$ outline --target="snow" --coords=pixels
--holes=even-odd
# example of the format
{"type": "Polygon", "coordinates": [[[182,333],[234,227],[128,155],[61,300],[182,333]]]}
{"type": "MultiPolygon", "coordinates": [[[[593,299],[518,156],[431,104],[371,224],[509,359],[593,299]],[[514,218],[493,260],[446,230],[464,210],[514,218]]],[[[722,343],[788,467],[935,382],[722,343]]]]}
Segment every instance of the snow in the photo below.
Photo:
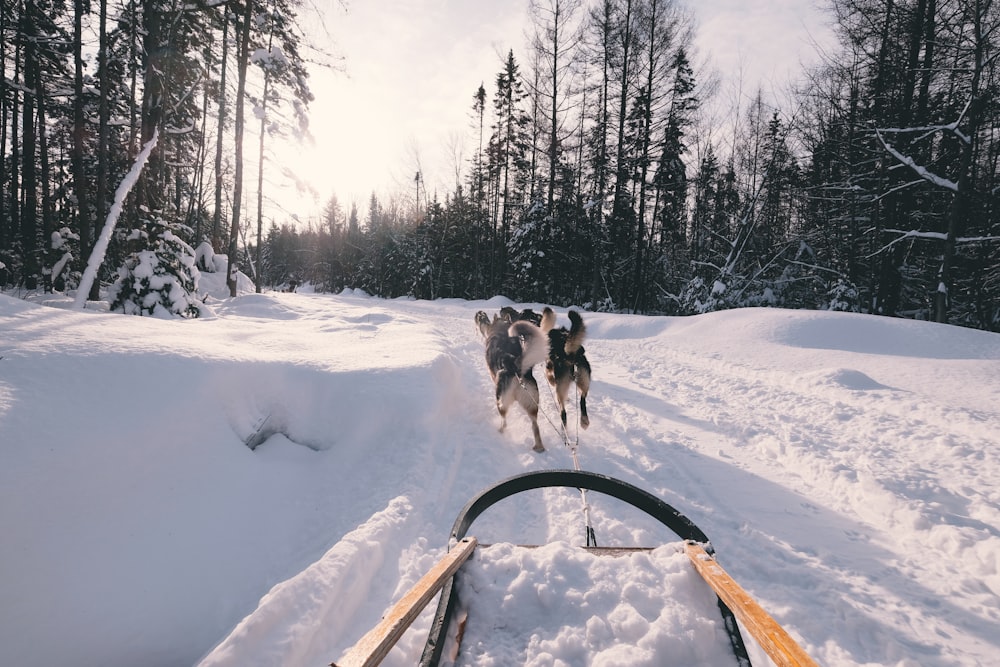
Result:
{"type": "MultiPolygon", "coordinates": [[[[0,295],[0,665],[321,665],[337,660],[444,554],[453,520],[466,501],[491,484],[524,471],[573,467],[571,451],[557,436],[555,402],[543,383],[541,424],[546,453],[534,454],[529,420],[515,409],[501,435],[473,315],[511,302],[382,300],[362,294],[246,293],[228,300],[223,274],[205,274],[205,317],[188,320],[122,316],[90,302],[81,312],[68,296],[48,295],[25,301],[0,295]]],[[[582,468],[622,479],[662,498],[692,519],[710,538],[720,563],[821,665],[963,666],[997,664],[1000,647],[1000,335],[943,325],[846,313],[745,309],[680,318],[584,313],[594,379],[588,399],[590,429],[569,428],[582,468]]],[[[461,590],[474,592],[460,665],[732,665],[713,597],[683,555],[675,535],[628,505],[592,491],[587,497],[599,545],[656,549],[612,558],[583,553],[582,499],[577,489],[544,489],[506,499],[480,516],[469,531],[486,544],[462,570],[461,590]]],[[[432,619],[433,601],[383,663],[410,666],[418,660],[432,619]]],[[[768,664],[746,632],[755,664],[768,664]]]]}
{"type": "Polygon", "coordinates": [[[718,615],[715,595],[696,577],[691,576],[691,564],[683,553],[666,545],[651,552],[612,558],[594,556],[564,542],[556,542],[533,550],[506,543],[490,547],[487,555],[472,561],[467,578],[460,579],[459,595],[474,599],[478,613],[468,621],[462,643],[464,665],[524,665],[581,664],[636,666],[728,665],[736,663],[718,615]],[[546,619],[555,619],[552,629],[540,630],[546,619]],[[672,597],[663,597],[664,590],[672,591],[672,597]]]}
{"type": "Polygon", "coordinates": [[[116,190],[113,203],[89,258],[88,263],[81,278],[80,287],[74,305],[78,310],[83,308],[100,266],[103,261],[127,195],[138,180],[150,154],[158,142],[158,129],[154,129],[152,138],[147,141],[138,155],[129,172],[123,179],[116,190]]]}
{"type": "Polygon", "coordinates": [[[905,155],[884,140],[879,131],[875,131],[885,149],[902,164],[909,167],[921,178],[943,189],[957,193],[959,189],[958,183],[949,179],[939,176],[926,167],[917,163],[912,157],[905,155]]]}

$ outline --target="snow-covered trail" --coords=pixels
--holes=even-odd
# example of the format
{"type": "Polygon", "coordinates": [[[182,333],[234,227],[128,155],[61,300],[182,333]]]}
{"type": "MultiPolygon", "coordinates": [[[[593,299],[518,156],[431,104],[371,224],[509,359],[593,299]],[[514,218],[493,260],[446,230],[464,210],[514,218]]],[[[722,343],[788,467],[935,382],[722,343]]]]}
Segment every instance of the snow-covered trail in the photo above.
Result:
{"type": "MultiPolygon", "coordinates": [[[[827,314],[781,316],[767,320],[772,330],[760,331],[760,318],[749,317],[747,336],[762,342],[743,358],[733,358],[728,349],[741,322],[739,314],[726,314],[728,329],[719,331],[710,317],[686,319],[588,315],[588,354],[594,369],[590,430],[580,431],[570,410],[570,439],[577,440],[581,468],[617,477],[652,492],[687,514],[711,537],[721,562],[821,663],[950,664],[926,637],[941,634],[961,638],[962,658],[986,659],[997,649],[991,634],[1000,612],[988,606],[996,588],[996,482],[984,477],[997,468],[995,459],[980,467],[966,455],[997,456],[996,449],[980,441],[984,423],[1000,426],[994,395],[977,404],[950,405],[950,397],[925,392],[927,373],[995,373],[998,364],[987,356],[964,360],[933,354],[892,365],[868,354],[864,341],[833,337],[840,350],[823,350],[824,367],[809,362],[815,351],[796,345],[807,329],[843,326],[827,314]],[[968,571],[968,559],[981,561],[981,580],[955,579],[953,571],[968,571]],[[840,646],[842,637],[858,638],[850,651],[840,646]],[[984,527],[994,539],[981,540],[984,527]],[[907,469],[903,480],[892,472],[907,469]]],[[[434,382],[417,382],[430,407],[418,432],[405,432],[379,452],[381,472],[397,475],[400,494],[423,521],[409,521],[386,550],[381,567],[351,572],[366,593],[341,612],[356,620],[325,651],[336,656],[359,636],[438,558],[457,509],[486,485],[527,470],[574,467],[569,450],[560,442],[554,400],[543,381],[541,428],[548,452],[533,454],[528,420],[515,409],[506,434],[499,434],[479,337],[471,323],[476,303],[396,302],[381,316],[366,302],[370,318],[411,316],[432,321],[442,349],[432,363],[434,382]]],[[[576,491],[551,488],[510,499],[478,520],[473,533],[495,543],[583,542],[582,501],[576,491]]],[[[593,523],[601,545],[656,546],[672,539],[658,524],[608,498],[590,494],[593,523]]],[[[426,612],[386,664],[405,664],[418,654],[430,620],[426,612]]],[[[486,303],[495,310],[506,301],[486,303]]]]}
{"type": "MultiPolygon", "coordinates": [[[[573,468],[573,459],[558,435],[556,407],[540,371],[544,454],[534,454],[528,419],[515,407],[502,435],[473,314],[498,309],[509,301],[389,301],[350,294],[246,294],[211,304],[215,314],[195,322],[131,318],[0,298],[0,521],[6,541],[0,572],[0,663],[113,665],[242,664],[328,664],[356,641],[441,556],[458,509],[485,487],[528,470],[573,468]]],[[[622,479],[658,496],[694,520],[711,538],[721,564],[822,664],[954,667],[993,664],[1000,653],[1000,402],[1000,336],[940,325],[834,313],[747,309],[681,319],[586,313],[588,355],[594,370],[588,431],[576,429],[576,408],[569,410],[581,468],[622,479]]],[[[573,597],[598,573],[564,546],[584,543],[582,500],[577,490],[545,489],[504,500],[477,520],[471,533],[485,541],[553,545],[534,561],[502,551],[499,560],[562,580],[573,597]]],[[[661,525],[619,502],[592,492],[588,497],[600,545],[655,546],[674,540],[661,525]]],[[[690,594],[696,582],[667,551],[628,572],[646,583],[628,587],[637,615],[651,614],[668,593],[690,594]],[[662,569],[669,580],[659,591],[651,573],[662,569]]],[[[431,620],[429,608],[385,661],[386,667],[410,666],[419,655],[431,620]]],[[[627,612],[618,625],[595,622],[597,640],[639,646],[627,612]]],[[[567,661],[583,638],[576,628],[534,647],[567,661]]],[[[500,600],[511,590],[501,585],[486,594],[500,600]]],[[[610,610],[590,608],[591,620],[610,610]]]]}
{"type": "MultiPolygon", "coordinates": [[[[545,434],[551,450],[541,457],[532,452],[528,419],[515,408],[506,434],[498,433],[492,386],[483,360],[483,342],[473,324],[474,310],[466,303],[396,301],[384,308],[366,297],[358,297],[359,313],[356,317],[342,307],[353,299],[345,295],[332,308],[322,296],[308,306],[324,328],[343,320],[360,324],[372,342],[398,329],[411,314],[427,346],[428,360],[390,382],[406,399],[385,395],[386,378],[372,380],[372,386],[383,393],[357,398],[374,404],[352,410],[356,415],[376,418],[361,433],[341,434],[332,450],[342,471],[330,493],[343,497],[346,508],[356,510],[355,498],[371,498],[369,515],[324,522],[334,543],[323,557],[283,584],[279,585],[202,664],[232,664],[248,659],[264,665],[268,650],[278,662],[299,659],[306,663],[335,658],[378,621],[386,608],[416,582],[445,551],[449,531],[459,508],[486,485],[524,471],[553,465],[548,457],[558,452],[554,431],[545,434]],[[299,603],[302,588],[325,591],[311,594],[315,603],[305,611],[299,603]],[[398,495],[389,500],[380,493],[386,488],[398,495]],[[294,652],[286,652],[290,643],[298,645],[294,652]],[[342,448],[348,441],[361,444],[342,448]]],[[[550,511],[538,497],[512,499],[504,510],[485,517],[478,524],[496,540],[548,542],[550,511]]],[[[430,607],[384,664],[411,664],[421,651],[430,621],[430,607]]],[[[411,360],[413,340],[395,338],[386,354],[402,354],[411,360]]],[[[295,399],[281,411],[314,409],[295,399]]],[[[283,446],[279,436],[258,448],[261,452],[283,446]]],[[[571,467],[571,461],[565,453],[556,466],[571,467]]],[[[292,436],[299,444],[317,436],[292,436]]],[[[364,378],[358,378],[358,394],[362,397],[364,378]]],[[[325,506],[337,506],[336,500],[325,499],[325,506]]]]}
{"type": "MultiPolygon", "coordinates": [[[[1000,427],[994,395],[973,407],[951,405],[949,395],[924,395],[907,387],[909,378],[940,372],[982,374],[997,371],[975,358],[956,370],[955,359],[939,368],[932,359],[913,359],[908,365],[868,367],[865,351],[843,350],[843,366],[817,368],[801,375],[786,369],[808,366],[808,350],[800,351],[805,363],[788,363],[797,351],[786,345],[756,348],[749,358],[723,361],[725,337],[705,328],[705,321],[673,324],[664,335],[621,337],[591,345],[595,365],[615,370],[600,386],[607,398],[592,401],[594,414],[613,415],[605,472],[659,486],[651,490],[684,509],[712,538],[722,563],[821,661],[845,658],[836,647],[838,637],[859,636],[867,655],[851,655],[852,660],[885,664],[911,657],[925,664],[947,664],[950,656],[934,654],[927,636],[963,637],[956,643],[985,663],[997,657],[993,637],[1000,611],[991,605],[997,588],[996,567],[1000,547],[996,481],[990,477],[1000,453],[979,434],[1000,427]],[[969,560],[979,561],[978,578],[953,576],[968,569],[969,560]],[[637,357],[648,361],[640,367],[627,361],[637,357]],[[899,626],[910,628],[908,636],[899,637],[899,626]],[[981,540],[984,529],[994,538],[981,540]]],[[[839,344],[860,345],[848,337],[839,344]]],[[[764,341],[772,335],[753,332],[764,341]]],[[[788,334],[776,325],[774,334],[788,334]]]]}

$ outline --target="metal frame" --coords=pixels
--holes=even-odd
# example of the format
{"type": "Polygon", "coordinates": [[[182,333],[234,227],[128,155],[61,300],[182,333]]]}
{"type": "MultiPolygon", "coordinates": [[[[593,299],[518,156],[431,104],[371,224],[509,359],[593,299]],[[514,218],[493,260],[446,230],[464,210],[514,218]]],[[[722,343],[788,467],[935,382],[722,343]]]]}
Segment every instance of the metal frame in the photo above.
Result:
{"type": "MultiPolygon", "coordinates": [[[[482,491],[465,505],[458,515],[451,531],[451,540],[458,541],[465,537],[471,524],[489,507],[508,497],[528,490],[551,487],[577,488],[590,490],[617,498],[641,510],[674,532],[683,540],[703,544],[708,553],[713,553],[708,538],[691,520],[671,506],[653,495],[626,482],[607,476],[591,472],[572,470],[549,470],[525,473],[508,478],[482,491]]],[[[458,597],[454,593],[454,575],[443,586],[437,609],[420,662],[421,667],[438,667],[458,597]]],[[[737,663],[742,667],[751,667],[751,663],[735,617],[724,601],[718,597],[718,605],[737,663]]]]}

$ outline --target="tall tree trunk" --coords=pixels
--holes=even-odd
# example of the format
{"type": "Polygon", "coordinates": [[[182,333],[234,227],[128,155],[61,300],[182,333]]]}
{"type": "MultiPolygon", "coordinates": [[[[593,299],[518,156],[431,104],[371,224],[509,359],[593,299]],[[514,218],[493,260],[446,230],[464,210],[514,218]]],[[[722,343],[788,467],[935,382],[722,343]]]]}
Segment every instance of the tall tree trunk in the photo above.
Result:
{"type": "MultiPolygon", "coordinates": [[[[129,127],[129,139],[128,143],[129,155],[138,155],[140,150],[139,137],[137,132],[139,127],[137,106],[134,102],[137,98],[137,93],[139,86],[138,80],[141,70],[132,66],[131,70],[129,99],[133,102],[129,105],[130,122],[129,127]]],[[[129,0],[129,9],[131,13],[129,24],[129,31],[130,59],[135,62],[140,58],[138,46],[139,15],[136,3],[142,0],[129,0]]]]}
{"type": "MultiPolygon", "coordinates": [[[[270,74],[265,66],[264,71],[264,83],[261,107],[260,130],[258,149],[257,200],[257,210],[256,214],[257,222],[256,247],[254,266],[256,293],[261,293],[262,287],[260,278],[263,238],[263,191],[265,156],[265,142],[267,107],[270,82],[270,74]]],[[[419,199],[417,205],[419,210],[419,199]]]]}
{"type": "MultiPolygon", "coordinates": [[[[642,123],[640,134],[638,187],[639,191],[637,206],[637,235],[635,249],[634,283],[633,288],[634,297],[632,309],[637,312],[643,312],[646,308],[646,296],[647,228],[646,206],[648,173],[651,162],[652,139],[653,101],[658,87],[657,72],[665,43],[669,40],[669,32],[663,29],[661,0],[651,0],[647,6],[649,26],[646,36],[646,97],[641,99],[641,115],[642,123]]],[[[649,235],[651,243],[652,235],[650,231],[649,235]]]]}
{"type": "Polygon", "coordinates": [[[624,155],[625,151],[625,128],[630,87],[630,77],[632,65],[631,56],[632,38],[632,0],[626,0],[623,22],[624,30],[622,34],[621,69],[619,84],[618,115],[618,122],[616,142],[616,157],[618,162],[616,172],[616,179],[614,193],[615,206],[618,206],[620,201],[624,196],[625,186],[628,176],[624,155]]]}
{"type": "Polygon", "coordinates": [[[476,227],[474,235],[474,258],[473,262],[474,274],[473,296],[477,298],[485,297],[482,281],[483,273],[481,253],[482,253],[482,233],[481,228],[485,221],[484,196],[484,173],[485,163],[483,153],[484,121],[486,94],[485,87],[481,84],[474,97],[475,101],[474,108],[478,115],[479,125],[479,139],[475,177],[476,227]]]}
{"type": "Polygon", "coordinates": [[[558,123],[559,83],[560,43],[561,17],[561,6],[559,0],[555,1],[552,29],[552,48],[550,73],[551,77],[551,105],[549,123],[551,132],[548,147],[549,169],[547,188],[547,204],[550,217],[554,215],[556,176],[559,154],[558,123]]]}
{"type": "Polygon", "coordinates": [[[224,132],[226,120],[226,96],[228,49],[228,33],[230,13],[228,3],[224,9],[223,15],[222,52],[219,81],[218,95],[219,103],[215,163],[215,204],[213,216],[212,241],[213,250],[220,254],[222,249],[221,240],[222,226],[221,228],[222,194],[224,183],[222,171],[224,136],[224,132]]]}
{"type": "MultiPolygon", "coordinates": [[[[204,193],[204,181],[206,169],[206,159],[208,147],[207,126],[209,103],[209,77],[205,78],[202,90],[201,116],[202,130],[200,134],[194,169],[194,177],[185,217],[188,225],[194,227],[194,242],[197,246],[203,241],[202,214],[202,205],[204,193]]],[[[211,70],[213,44],[210,40],[205,46],[204,59],[207,68],[211,70]]]]}
{"type": "Polygon", "coordinates": [[[37,88],[39,84],[39,67],[37,57],[37,39],[35,15],[38,11],[33,0],[29,0],[25,5],[21,29],[24,36],[24,84],[25,92],[22,110],[22,186],[21,237],[23,262],[22,277],[24,287],[29,290],[37,289],[40,270],[39,259],[37,182],[35,121],[37,88]]]}
{"type": "Polygon", "coordinates": [[[945,324],[948,320],[949,294],[953,287],[952,271],[954,262],[956,241],[964,226],[968,216],[973,178],[973,157],[976,151],[984,100],[980,98],[980,88],[984,65],[986,43],[983,32],[983,21],[992,0],[972,0],[972,76],[968,102],[965,113],[967,121],[959,164],[959,174],[948,220],[948,226],[942,256],[938,287],[935,293],[935,321],[945,324]]]}
{"type": "MultiPolygon", "coordinates": [[[[15,189],[12,183],[8,183],[7,161],[0,159],[0,249],[6,249],[10,247],[10,241],[13,236],[13,231],[10,227],[14,219],[7,216],[3,210],[4,190],[9,187],[12,200],[15,189]]],[[[0,156],[7,156],[7,136],[9,103],[8,98],[8,85],[6,76],[0,76],[0,156]]],[[[7,72],[7,52],[8,44],[7,40],[0,40],[0,71],[7,72]]],[[[7,34],[9,20],[13,17],[7,12],[0,12],[0,34],[7,34]]],[[[0,288],[6,283],[7,273],[5,269],[0,269],[0,288]]]]}
{"type": "Polygon", "coordinates": [[[237,296],[236,262],[238,246],[238,238],[243,192],[243,149],[245,120],[244,116],[246,81],[249,62],[249,39],[253,14],[253,5],[250,0],[246,0],[244,11],[240,24],[240,42],[237,54],[238,74],[234,125],[235,145],[235,164],[232,218],[228,250],[227,283],[231,297],[237,296]]]}
{"type": "MultiPolygon", "coordinates": [[[[99,15],[99,38],[98,67],[99,87],[102,92],[99,101],[99,123],[97,153],[97,183],[95,199],[96,214],[94,228],[95,237],[98,229],[108,215],[108,198],[109,168],[108,160],[110,125],[110,117],[108,61],[107,51],[108,47],[107,22],[107,0],[100,0],[99,15]]],[[[89,299],[96,301],[99,297],[100,281],[94,280],[89,299]]]]}
{"type": "MultiPolygon", "coordinates": [[[[21,180],[20,165],[21,157],[20,126],[17,120],[20,112],[19,104],[24,94],[19,86],[11,86],[9,114],[4,119],[4,130],[10,127],[10,173],[8,181],[9,203],[8,215],[10,239],[13,244],[15,238],[20,238],[20,184],[21,180]]],[[[13,59],[14,67],[11,80],[17,81],[23,69],[23,46],[17,40],[13,59]]],[[[21,10],[23,14],[24,9],[22,4],[21,10]]]]}
{"type": "Polygon", "coordinates": [[[921,78],[917,106],[917,118],[922,119],[927,117],[929,98],[930,84],[934,59],[936,39],[936,0],[927,0],[923,39],[924,47],[924,57],[920,66],[921,78]]]}
{"type": "Polygon", "coordinates": [[[602,70],[597,123],[599,143],[595,178],[596,190],[594,198],[597,204],[594,209],[592,249],[593,257],[592,263],[593,269],[591,280],[591,302],[597,304],[600,298],[602,269],[605,257],[602,249],[605,220],[604,211],[607,186],[608,140],[610,69],[613,9],[611,1],[605,0],[596,23],[600,29],[601,59],[602,70]]]}
{"type": "Polygon", "coordinates": [[[907,63],[904,75],[904,85],[900,122],[900,126],[906,126],[914,122],[918,123],[923,121],[919,117],[914,120],[913,109],[917,86],[917,72],[920,62],[919,58],[921,42],[924,35],[925,15],[927,7],[927,0],[917,0],[908,28],[909,32],[908,38],[907,63]]]}
{"type": "MultiPolygon", "coordinates": [[[[41,204],[42,232],[42,243],[40,255],[44,260],[49,254],[45,251],[51,248],[51,235],[55,230],[54,213],[51,195],[51,176],[48,149],[48,138],[46,116],[46,95],[43,81],[39,78],[37,89],[37,116],[39,143],[41,204]]],[[[42,271],[44,282],[45,291],[52,292],[52,282],[51,267],[46,264],[42,271]]]]}
{"type": "Polygon", "coordinates": [[[86,151],[85,138],[87,133],[84,107],[82,21],[85,10],[83,0],[74,0],[74,26],[73,41],[74,77],[73,122],[71,160],[74,188],[77,207],[81,254],[81,266],[85,266],[93,247],[93,235],[94,225],[91,216],[88,181],[84,167],[84,155],[86,151]]]}
{"type": "Polygon", "coordinates": [[[538,167],[538,148],[540,129],[540,103],[538,91],[540,84],[540,73],[537,64],[537,54],[533,69],[534,73],[531,98],[532,102],[531,123],[532,132],[531,141],[531,150],[529,200],[532,204],[536,201],[538,181],[537,175],[538,167]]]}
{"type": "MultiPolygon", "coordinates": [[[[167,70],[166,61],[168,50],[166,46],[168,27],[167,17],[162,12],[163,7],[155,0],[143,0],[143,13],[146,31],[143,36],[144,63],[143,76],[142,111],[140,122],[140,144],[146,146],[160,130],[164,115],[165,94],[164,83],[167,70]]],[[[162,150],[156,144],[136,185],[137,204],[150,210],[159,210],[163,205],[163,192],[159,186],[163,171],[163,156],[169,144],[164,140],[162,150]]]]}
{"type": "MultiPolygon", "coordinates": [[[[626,124],[631,88],[633,34],[633,9],[632,0],[626,0],[624,14],[622,18],[620,62],[617,129],[615,158],[617,162],[615,166],[615,180],[609,233],[612,239],[611,258],[612,263],[630,258],[629,243],[634,233],[634,229],[631,219],[630,204],[627,200],[628,184],[630,177],[629,158],[626,154],[626,124]]],[[[628,304],[628,280],[615,275],[613,279],[614,300],[620,304],[628,304]]]]}
{"type": "MultiPolygon", "coordinates": [[[[875,81],[871,93],[873,100],[873,122],[878,126],[894,126],[896,121],[888,119],[892,112],[889,105],[890,87],[887,81],[890,55],[890,40],[894,37],[891,28],[895,15],[895,0],[886,0],[880,36],[880,47],[876,63],[875,81]]],[[[902,285],[900,272],[901,250],[898,246],[885,253],[872,253],[872,283],[878,286],[873,310],[878,314],[894,316],[899,306],[902,285]]],[[[897,205],[894,193],[877,199],[872,212],[873,236],[880,246],[886,242],[884,229],[893,227],[897,216],[897,205]]],[[[877,181],[884,184],[888,181],[888,162],[883,160],[878,164],[877,181]]]]}

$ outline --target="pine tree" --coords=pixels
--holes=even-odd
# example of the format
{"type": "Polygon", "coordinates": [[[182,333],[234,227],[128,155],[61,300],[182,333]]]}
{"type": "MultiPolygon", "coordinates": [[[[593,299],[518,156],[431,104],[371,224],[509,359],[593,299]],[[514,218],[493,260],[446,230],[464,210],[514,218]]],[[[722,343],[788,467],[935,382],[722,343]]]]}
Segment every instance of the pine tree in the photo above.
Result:
{"type": "MultiPolygon", "coordinates": [[[[655,195],[653,218],[658,244],[655,250],[659,267],[658,276],[663,282],[663,289],[670,295],[678,291],[687,267],[687,210],[688,188],[687,169],[684,157],[688,150],[683,137],[693,121],[692,116],[698,105],[693,74],[684,48],[679,48],[674,55],[672,66],[674,73],[670,105],[664,130],[659,161],[653,183],[655,195]]],[[[670,307],[669,302],[664,302],[661,307],[670,307]]]]}
{"type": "Polygon", "coordinates": [[[132,233],[128,242],[135,247],[118,270],[117,279],[109,289],[108,296],[112,310],[134,315],[198,317],[202,311],[197,292],[200,273],[196,265],[195,251],[175,233],[177,226],[157,217],[145,219],[143,226],[132,233]]]}
{"type": "Polygon", "coordinates": [[[491,171],[494,181],[494,228],[496,241],[494,289],[504,289],[507,270],[507,246],[510,241],[512,224],[526,203],[526,191],[528,175],[527,153],[529,146],[527,128],[530,121],[522,106],[526,95],[518,66],[511,50],[496,80],[497,89],[494,101],[494,122],[491,140],[491,171]]]}

